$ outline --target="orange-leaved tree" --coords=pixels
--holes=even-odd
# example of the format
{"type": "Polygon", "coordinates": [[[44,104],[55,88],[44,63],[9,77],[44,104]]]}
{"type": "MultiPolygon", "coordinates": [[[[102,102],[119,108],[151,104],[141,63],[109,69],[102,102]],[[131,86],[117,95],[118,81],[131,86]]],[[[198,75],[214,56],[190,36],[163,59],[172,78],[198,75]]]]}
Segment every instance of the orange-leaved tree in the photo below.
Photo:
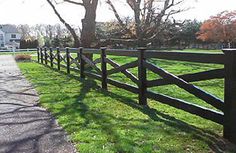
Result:
{"type": "Polygon", "coordinates": [[[203,41],[227,43],[229,48],[231,47],[231,43],[236,42],[236,10],[234,11],[224,11],[220,13],[215,16],[210,17],[210,19],[206,20],[202,25],[200,28],[200,31],[196,34],[198,35],[197,38],[203,41]]]}

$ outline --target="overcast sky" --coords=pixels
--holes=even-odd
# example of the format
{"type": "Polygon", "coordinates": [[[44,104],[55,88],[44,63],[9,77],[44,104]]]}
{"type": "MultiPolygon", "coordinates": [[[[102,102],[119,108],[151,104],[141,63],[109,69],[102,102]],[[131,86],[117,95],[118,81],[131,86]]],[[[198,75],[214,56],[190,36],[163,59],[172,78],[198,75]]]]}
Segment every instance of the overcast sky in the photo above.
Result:
{"type": "MultiPolygon", "coordinates": [[[[41,23],[48,24],[53,24],[60,23],[58,19],[54,14],[51,8],[47,4],[46,0],[0,0],[0,24],[8,24],[6,23],[15,24],[28,24],[32,25],[41,23]]],[[[236,0],[186,0],[184,8],[191,8],[190,10],[180,14],[175,18],[182,19],[197,19],[202,21],[208,18],[212,15],[214,15],[222,11],[227,10],[236,10],[236,0]]],[[[80,25],[80,22],[83,16],[83,7],[73,5],[69,4],[63,4],[56,6],[61,13],[64,18],[70,23],[76,25],[80,25]]],[[[114,19],[114,15],[108,8],[106,5],[100,3],[98,7],[97,17],[97,21],[106,21],[114,19]]],[[[121,15],[126,16],[130,11],[126,6],[125,8],[125,3],[119,3],[118,11],[121,15]]],[[[119,0],[119,1],[127,1],[125,0],[119,0]]],[[[113,0],[114,1],[118,1],[118,0],[113,0]]]]}

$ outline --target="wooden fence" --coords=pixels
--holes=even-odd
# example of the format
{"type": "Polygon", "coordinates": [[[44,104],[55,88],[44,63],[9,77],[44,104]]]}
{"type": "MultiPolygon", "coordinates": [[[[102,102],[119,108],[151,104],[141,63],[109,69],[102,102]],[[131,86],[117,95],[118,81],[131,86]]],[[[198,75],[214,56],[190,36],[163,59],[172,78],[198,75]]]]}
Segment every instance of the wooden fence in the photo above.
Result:
{"type": "Polygon", "coordinates": [[[38,62],[44,64],[49,65],[52,67],[56,66],[59,71],[63,66],[69,74],[71,70],[80,72],[80,78],[91,77],[101,81],[103,89],[107,89],[107,85],[108,83],[117,87],[130,91],[139,95],[139,104],[143,105],[147,105],[147,98],[149,98],[199,116],[217,123],[223,125],[224,129],[224,137],[232,142],[236,144],[236,50],[232,49],[224,50],[222,54],[202,53],[171,52],[157,51],[149,51],[144,48],[140,48],[136,50],[123,50],[100,48],[102,49],[70,48],[61,49],[45,48],[38,48],[37,55],[38,53],[38,62]],[[153,64],[146,59],[150,59],[150,58],[201,63],[216,64],[220,64],[224,65],[224,68],[177,76],[166,71],[158,66],[153,64]],[[151,91],[146,89],[152,87],[174,84],[202,100],[218,109],[219,111],[212,110],[183,100],[174,98],[169,96],[151,91]],[[224,79],[224,89],[224,101],[202,90],[189,82],[201,81],[213,79],[224,79]],[[123,65],[120,65],[106,56],[108,55],[132,57],[138,58],[134,61],[123,65]],[[119,82],[110,78],[109,76],[116,73],[120,73],[120,72],[136,84],[136,86],[119,82]],[[147,69],[162,77],[162,79],[151,80],[147,80],[147,69]],[[100,54],[100,59],[92,60],[86,57],[86,53],[100,54]],[[138,77],[131,73],[128,69],[138,67],[138,77]],[[87,70],[88,65],[95,71],[92,72],[87,70]],[[113,68],[109,70],[106,68],[109,63],[113,68]],[[72,57],[71,53],[76,53],[76,57],[72,57]],[[101,63],[100,69],[96,64],[101,63]],[[72,63],[77,67],[71,67],[72,63]]]}

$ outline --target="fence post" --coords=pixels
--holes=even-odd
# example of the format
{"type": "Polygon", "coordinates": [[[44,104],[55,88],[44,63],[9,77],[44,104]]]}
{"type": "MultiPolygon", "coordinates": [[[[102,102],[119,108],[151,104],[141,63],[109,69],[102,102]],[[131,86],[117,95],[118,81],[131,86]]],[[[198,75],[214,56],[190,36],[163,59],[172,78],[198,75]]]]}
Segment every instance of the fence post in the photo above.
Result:
{"type": "Polygon", "coordinates": [[[70,74],[70,56],[69,49],[70,48],[66,47],[66,63],[67,69],[67,73],[70,74]]]}
{"type": "Polygon", "coordinates": [[[230,141],[235,144],[236,144],[236,49],[225,49],[227,50],[223,50],[225,57],[225,84],[224,103],[225,107],[224,108],[224,125],[223,136],[230,141]]]}
{"type": "Polygon", "coordinates": [[[60,64],[61,60],[60,53],[60,49],[61,48],[57,47],[57,67],[60,72],[60,64]]]}
{"type": "Polygon", "coordinates": [[[39,64],[40,62],[40,48],[37,48],[37,60],[39,64]]]}
{"type": "Polygon", "coordinates": [[[53,66],[53,50],[50,46],[50,64],[52,68],[53,66]]]}
{"type": "Polygon", "coordinates": [[[46,66],[48,63],[47,59],[48,60],[47,52],[47,48],[45,46],[44,50],[45,58],[45,62],[46,66]]]}
{"type": "Polygon", "coordinates": [[[80,57],[79,48],[77,52],[77,58],[76,56],[78,64],[76,64],[78,69],[80,68],[80,57]]]}
{"type": "Polygon", "coordinates": [[[43,64],[43,55],[44,57],[43,52],[43,48],[40,48],[41,61],[41,64],[43,64]]]}
{"type": "Polygon", "coordinates": [[[139,81],[138,85],[139,89],[139,104],[142,105],[147,105],[147,100],[146,93],[147,89],[146,84],[147,79],[146,78],[146,69],[144,65],[144,61],[146,60],[144,56],[144,53],[146,49],[144,48],[138,48],[139,53],[138,60],[138,77],[139,81]]]}
{"type": "Polygon", "coordinates": [[[102,87],[103,89],[107,90],[107,71],[106,56],[106,49],[107,48],[103,47],[101,49],[101,67],[102,75],[101,73],[102,79],[102,87]]]}
{"type": "Polygon", "coordinates": [[[81,47],[79,48],[79,52],[80,66],[80,78],[85,78],[84,71],[85,66],[85,62],[82,57],[83,53],[83,48],[81,47]]]}

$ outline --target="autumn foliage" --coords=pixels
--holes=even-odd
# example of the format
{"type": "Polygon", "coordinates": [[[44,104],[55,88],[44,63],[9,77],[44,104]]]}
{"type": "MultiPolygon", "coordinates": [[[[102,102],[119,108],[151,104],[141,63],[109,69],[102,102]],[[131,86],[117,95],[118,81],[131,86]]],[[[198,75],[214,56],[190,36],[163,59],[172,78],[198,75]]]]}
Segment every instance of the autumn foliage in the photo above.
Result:
{"type": "Polygon", "coordinates": [[[229,44],[236,41],[236,9],[235,11],[228,12],[230,11],[224,11],[215,16],[210,17],[210,19],[206,20],[202,25],[200,28],[200,31],[196,34],[198,35],[197,38],[203,41],[214,42],[228,43],[229,44]]]}

